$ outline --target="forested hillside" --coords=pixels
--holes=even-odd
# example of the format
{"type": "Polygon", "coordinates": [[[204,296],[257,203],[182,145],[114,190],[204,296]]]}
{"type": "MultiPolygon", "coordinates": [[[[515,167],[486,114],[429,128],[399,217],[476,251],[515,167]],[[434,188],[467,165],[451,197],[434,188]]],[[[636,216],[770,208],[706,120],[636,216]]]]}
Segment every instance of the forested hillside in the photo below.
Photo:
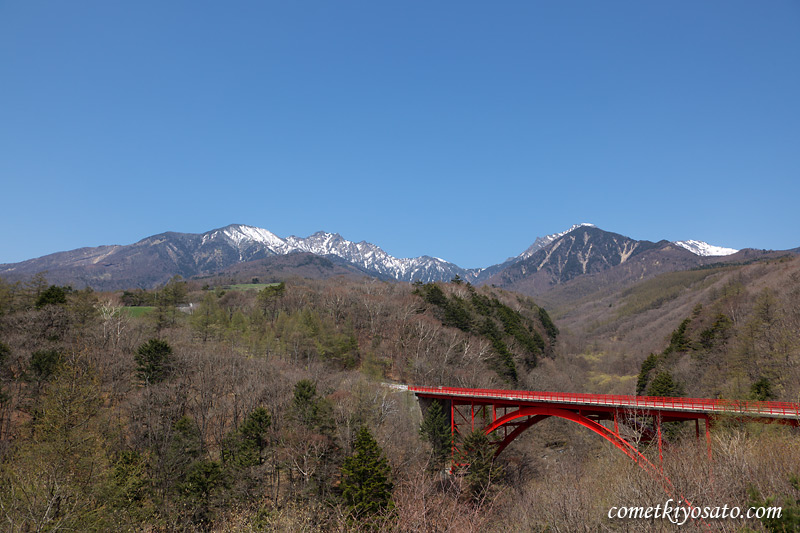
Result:
{"type": "MultiPolygon", "coordinates": [[[[137,529],[145,525],[166,529],[243,527],[288,530],[316,527],[334,529],[378,519],[390,524],[413,508],[403,483],[425,473],[431,450],[419,439],[420,409],[413,400],[380,384],[385,381],[513,387],[530,380],[540,358],[552,356],[556,332],[545,311],[525,297],[460,285],[409,285],[368,280],[246,285],[223,289],[190,285],[176,278],[160,290],[104,294],[50,285],[40,278],[28,284],[3,284],[0,293],[0,331],[2,342],[2,403],[0,430],[3,462],[0,500],[4,518],[12,528],[137,529]],[[391,457],[393,489],[366,517],[358,516],[360,507],[348,489],[348,461],[375,438],[379,457],[391,457]]],[[[448,505],[456,505],[465,495],[442,493],[448,505]]]]}
{"type": "Polygon", "coordinates": [[[730,272],[704,290],[697,303],[670,335],[668,345],[660,352],[651,354],[643,365],[638,381],[637,392],[644,393],[655,375],[668,372],[688,395],[763,400],[779,399],[796,402],[800,396],[800,261],[787,259],[769,264],[755,265],[730,272]]]}
{"type": "MultiPolygon", "coordinates": [[[[647,530],[647,523],[612,523],[605,518],[609,505],[663,500],[663,488],[601,439],[565,422],[548,421],[527,432],[492,463],[485,439],[467,436],[470,469],[444,473],[449,442],[441,440],[442,420],[429,411],[425,419],[412,396],[383,385],[389,383],[600,392],[607,385],[597,379],[598,351],[584,350],[584,338],[528,297],[489,287],[475,288],[455,278],[452,283],[416,284],[344,279],[232,285],[173,280],[157,290],[104,293],[51,285],[41,276],[27,283],[0,283],[0,521],[7,530],[310,531],[575,531],[577,527],[647,530]]],[[[687,495],[701,502],[741,504],[769,497],[797,497],[790,483],[800,461],[797,436],[783,428],[752,428],[731,424],[715,433],[714,491],[709,492],[705,447],[696,447],[690,431],[675,430],[666,470],[687,495]]],[[[794,390],[779,377],[796,363],[796,346],[773,338],[772,332],[792,331],[793,292],[753,294],[733,288],[692,309],[673,350],[657,356],[654,369],[672,372],[677,381],[685,381],[684,358],[720,359],[741,327],[754,332],[753,342],[772,346],[774,359],[755,366],[753,376],[770,380],[765,389],[778,398],[794,390]]],[[[630,356],[629,371],[612,375],[613,366],[606,368],[609,381],[631,387],[645,354],[630,356]]],[[[711,372],[685,389],[700,392],[730,384],[723,374],[711,372]]]]}
{"type": "Polygon", "coordinates": [[[593,287],[582,279],[541,296],[539,301],[548,308],[561,331],[558,353],[562,362],[582,360],[586,363],[582,378],[590,391],[632,394],[636,391],[642,363],[652,353],[659,370],[667,370],[682,384],[688,396],[749,399],[751,386],[763,377],[771,381],[773,398],[795,402],[799,396],[800,328],[797,313],[800,306],[800,260],[788,256],[736,265],[716,265],[680,272],[666,273],[633,285],[593,287]]]}

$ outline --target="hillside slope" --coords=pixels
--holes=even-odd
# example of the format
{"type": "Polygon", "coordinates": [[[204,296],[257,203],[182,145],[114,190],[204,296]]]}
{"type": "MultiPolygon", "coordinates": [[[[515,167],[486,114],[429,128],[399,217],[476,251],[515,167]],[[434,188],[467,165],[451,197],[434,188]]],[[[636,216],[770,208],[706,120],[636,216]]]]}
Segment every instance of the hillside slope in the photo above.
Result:
{"type": "Polygon", "coordinates": [[[765,374],[774,377],[776,394],[783,399],[795,398],[799,392],[800,374],[795,370],[800,364],[800,258],[785,256],[780,258],[763,259],[747,264],[726,264],[675,272],[666,272],[631,285],[610,283],[593,291],[588,288],[589,279],[576,280],[542,295],[537,301],[548,308],[562,332],[559,354],[577,368],[584,362],[584,378],[588,389],[598,392],[634,393],[642,362],[651,354],[662,354],[671,344],[675,333],[688,318],[684,331],[688,343],[669,357],[661,358],[658,366],[671,372],[682,383],[687,394],[706,397],[746,397],[753,382],[765,374]],[[729,322],[725,329],[725,343],[708,338],[716,322],[718,329],[729,322]],[[772,313],[765,331],[759,316],[767,302],[772,313]]]}

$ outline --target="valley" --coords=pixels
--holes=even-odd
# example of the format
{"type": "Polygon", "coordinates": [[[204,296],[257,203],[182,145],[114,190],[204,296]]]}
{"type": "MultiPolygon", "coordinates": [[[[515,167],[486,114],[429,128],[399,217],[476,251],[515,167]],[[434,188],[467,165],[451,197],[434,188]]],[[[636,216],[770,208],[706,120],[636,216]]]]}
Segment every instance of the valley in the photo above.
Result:
{"type": "MultiPolygon", "coordinates": [[[[209,252],[209,239],[165,235],[117,255],[128,265],[147,258],[171,257],[174,265],[211,265],[214,257],[234,257],[224,269],[197,271],[186,279],[158,261],[149,275],[155,286],[130,285],[115,290],[63,285],[40,273],[20,281],[0,276],[0,466],[2,514],[6,520],[48,528],[57,523],[88,530],[194,530],[573,531],[577,528],[648,531],[648,522],[610,522],[605,511],[621,502],[664,501],[664,488],[610,444],[569,421],[552,419],[538,424],[511,443],[479,476],[475,468],[445,473],[450,456],[447,425],[421,409],[410,393],[386,387],[384,383],[558,392],[795,401],[800,397],[800,258],[791,252],[742,251],[722,257],[701,257],[673,243],[638,242],[582,224],[497,269],[483,283],[464,270],[447,280],[403,282],[331,253],[298,252],[261,257],[240,239],[238,251],[209,252]],[[378,460],[383,492],[354,493],[353,471],[368,449],[378,460]],[[205,252],[185,259],[196,240],[205,252]],[[53,498],[70,503],[53,512],[53,498]],[[170,278],[156,283],[157,271],[170,278]]],[[[781,498],[790,517],[795,512],[793,479],[800,460],[798,429],[719,419],[712,428],[713,465],[687,423],[666,427],[663,469],[680,492],[700,504],[756,505],[781,498]]],[[[59,272],[73,276],[113,259],[119,248],[76,253],[59,272]]],[[[455,444],[472,454],[491,453],[491,444],[464,433],[455,444]]],[[[756,520],[715,522],[721,530],[767,527],[756,520]]],[[[653,463],[660,450],[643,440],[637,449],[653,463]]],[[[132,269],[124,279],[144,279],[132,269]]]]}

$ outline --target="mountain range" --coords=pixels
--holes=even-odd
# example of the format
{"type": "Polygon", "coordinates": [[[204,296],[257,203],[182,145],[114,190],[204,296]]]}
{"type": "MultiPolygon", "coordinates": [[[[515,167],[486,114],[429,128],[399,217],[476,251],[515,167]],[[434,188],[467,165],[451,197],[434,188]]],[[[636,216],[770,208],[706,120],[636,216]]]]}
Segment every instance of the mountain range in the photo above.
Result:
{"type": "Polygon", "coordinates": [[[265,229],[239,224],[234,224],[201,234],[168,232],[148,237],[130,245],[111,245],[60,252],[17,263],[0,265],[0,276],[8,280],[22,280],[44,271],[49,282],[105,290],[159,286],[175,275],[190,278],[224,276],[243,278],[251,275],[266,279],[276,279],[296,275],[305,277],[364,276],[403,281],[449,281],[457,276],[474,284],[488,283],[530,294],[538,294],[577,277],[607,272],[642,278],[669,270],[682,270],[716,262],[736,261],[764,253],[751,250],[740,251],[713,246],[699,241],[660,242],[641,241],[602,230],[591,224],[583,223],[562,232],[538,238],[526,250],[502,263],[485,268],[467,269],[435,257],[395,258],[373,243],[349,241],[336,233],[318,232],[304,238],[293,236],[282,238],[265,229]]]}

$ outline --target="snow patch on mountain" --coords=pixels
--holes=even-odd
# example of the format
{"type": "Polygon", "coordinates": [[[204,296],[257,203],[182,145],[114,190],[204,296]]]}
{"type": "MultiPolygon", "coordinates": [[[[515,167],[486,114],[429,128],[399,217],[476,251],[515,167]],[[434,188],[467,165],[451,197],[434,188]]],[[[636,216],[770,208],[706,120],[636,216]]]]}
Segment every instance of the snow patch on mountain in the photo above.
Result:
{"type": "Polygon", "coordinates": [[[739,250],[730,248],[715,246],[702,241],[692,240],[687,240],[683,241],[674,241],[673,244],[680,246],[699,256],[705,257],[714,256],[725,256],[737,253],[739,250]]]}
{"type": "Polygon", "coordinates": [[[265,229],[242,225],[234,225],[221,229],[222,233],[240,248],[243,244],[248,245],[254,243],[262,244],[269,248],[281,248],[285,247],[285,241],[269,231],[265,229]]]}

